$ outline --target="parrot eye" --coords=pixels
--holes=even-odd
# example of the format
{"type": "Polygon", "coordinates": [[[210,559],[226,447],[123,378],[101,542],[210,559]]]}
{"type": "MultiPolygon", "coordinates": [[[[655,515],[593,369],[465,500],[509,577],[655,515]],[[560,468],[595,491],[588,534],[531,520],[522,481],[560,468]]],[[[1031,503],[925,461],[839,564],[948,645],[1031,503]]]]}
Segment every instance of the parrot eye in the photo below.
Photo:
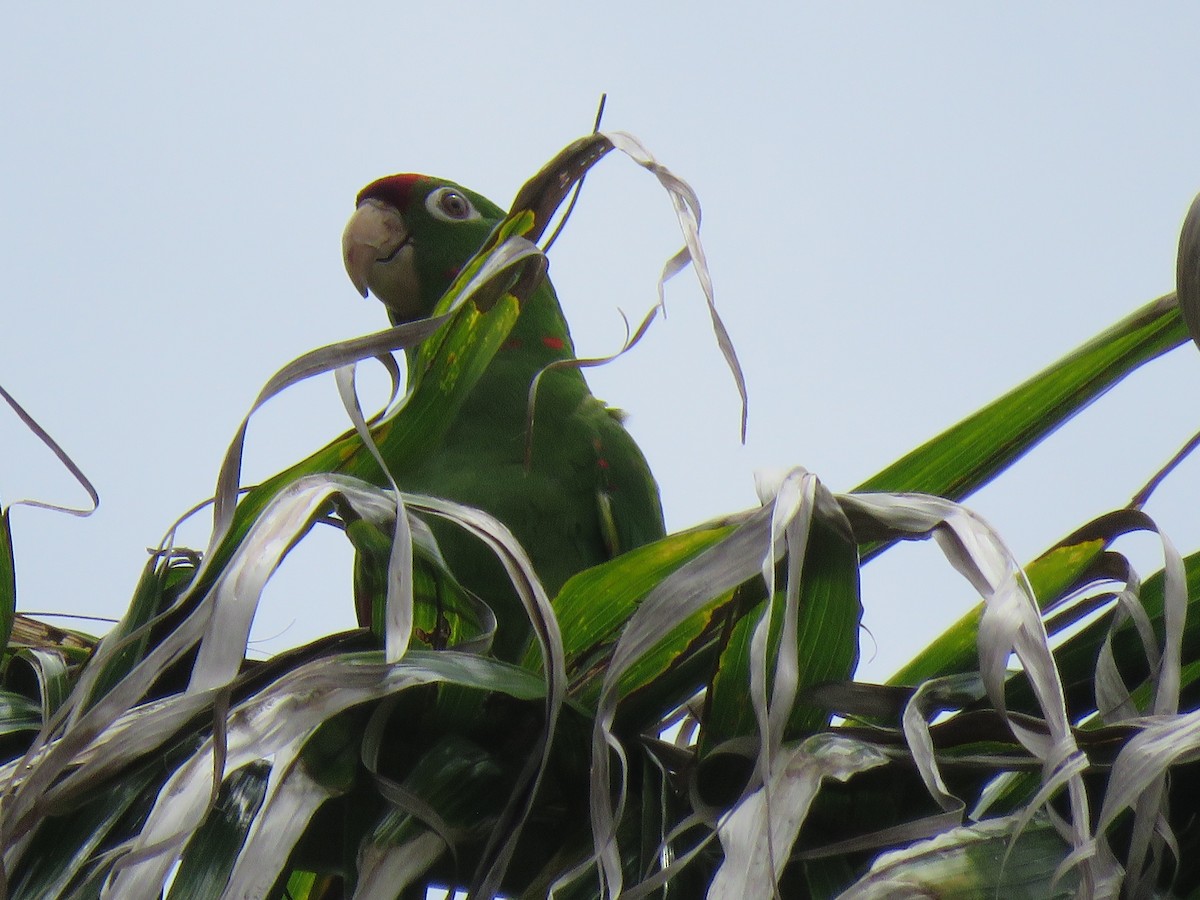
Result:
{"type": "Polygon", "coordinates": [[[429,195],[426,204],[430,212],[437,218],[447,221],[463,221],[481,217],[468,198],[459,191],[452,188],[442,188],[429,195]]]}

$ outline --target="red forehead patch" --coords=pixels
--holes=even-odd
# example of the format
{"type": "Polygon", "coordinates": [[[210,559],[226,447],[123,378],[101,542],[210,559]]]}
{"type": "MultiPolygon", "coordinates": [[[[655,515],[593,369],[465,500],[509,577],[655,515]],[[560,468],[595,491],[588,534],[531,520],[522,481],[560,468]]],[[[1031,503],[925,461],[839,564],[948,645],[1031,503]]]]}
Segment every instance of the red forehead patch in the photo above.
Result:
{"type": "Polygon", "coordinates": [[[376,199],[387,203],[400,210],[404,210],[408,208],[414,186],[423,176],[415,174],[396,174],[376,180],[361,190],[356,199],[357,206],[367,199],[376,199]]]}

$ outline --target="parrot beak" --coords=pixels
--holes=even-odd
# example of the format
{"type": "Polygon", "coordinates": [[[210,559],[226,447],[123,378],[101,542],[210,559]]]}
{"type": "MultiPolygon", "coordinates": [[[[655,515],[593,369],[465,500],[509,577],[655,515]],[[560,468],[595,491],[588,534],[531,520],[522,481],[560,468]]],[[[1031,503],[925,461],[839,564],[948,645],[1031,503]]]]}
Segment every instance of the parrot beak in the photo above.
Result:
{"type": "MultiPolygon", "coordinates": [[[[351,217],[343,233],[343,255],[346,271],[355,287],[365,299],[368,295],[371,285],[373,270],[377,263],[390,263],[407,244],[410,235],[402,217],[394,207],[375,199],[367,199],[362,202],[351,217]]],[[[392,298],[381,297],[385,305],[392,298]]]]}

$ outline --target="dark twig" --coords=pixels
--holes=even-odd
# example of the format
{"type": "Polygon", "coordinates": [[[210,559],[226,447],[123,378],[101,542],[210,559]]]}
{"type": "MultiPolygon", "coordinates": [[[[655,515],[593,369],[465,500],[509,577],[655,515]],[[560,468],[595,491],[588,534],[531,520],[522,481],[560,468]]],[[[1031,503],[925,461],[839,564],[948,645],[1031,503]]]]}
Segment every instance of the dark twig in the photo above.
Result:
{"type": "Polygon", "coordinates": [[[1134,509],[1141,509],[1149,499],[1152,493],[1164,479],[1200,445],[1200,431],[1189,439],[1183,446],[1131,499],[1128,506],[1134,509]]]}
{"type": "MultiPolygon", "coordinates": [[[[575,206],[586,175],[580,177],[575,186],[574,191],[566,209],[556,227],[542,248],[543,253],[547,253],[563,229],[575,206]]],[[[606,94],[602,92],[594,122],[593,134],[598,133],[606,103],[606,94]]]]}

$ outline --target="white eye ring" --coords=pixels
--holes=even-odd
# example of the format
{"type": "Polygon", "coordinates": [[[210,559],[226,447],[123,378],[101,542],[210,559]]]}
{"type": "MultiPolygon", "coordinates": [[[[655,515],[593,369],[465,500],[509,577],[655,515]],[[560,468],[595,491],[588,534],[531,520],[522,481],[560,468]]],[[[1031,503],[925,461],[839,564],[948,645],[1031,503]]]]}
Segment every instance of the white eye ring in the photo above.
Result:
{"type": "Polygon", "coordinates": [[[429,194],[425,202],[428,210],[435,218],[448,222],[459,222],[479,219],[480,215],[471,202],[460,190],[450,187],[442,187],[429,194]]]}

